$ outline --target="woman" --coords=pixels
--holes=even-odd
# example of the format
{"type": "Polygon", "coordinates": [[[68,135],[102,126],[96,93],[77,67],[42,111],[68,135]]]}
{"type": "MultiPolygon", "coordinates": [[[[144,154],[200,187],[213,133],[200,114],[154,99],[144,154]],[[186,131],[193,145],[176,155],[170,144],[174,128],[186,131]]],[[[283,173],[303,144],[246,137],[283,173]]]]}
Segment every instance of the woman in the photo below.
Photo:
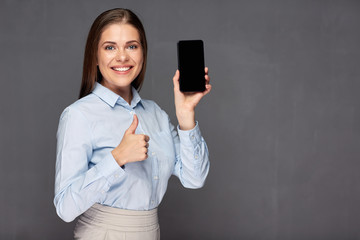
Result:
{"type": "Polygon", "coordinates": [[[141,99],[138,93],[144,80],[147,57],[147,44],[144,28],[136,15],[128,9],[113,9],[100,14],[91,27],[85,49],[83,75],[79,100],[65,109],[60,118],[57,136],[57,151],[55,193],[54,203],[58,214],[64,221],[69,222],[80,216],[76,225],[74,235],[75,239],[160,239],[157,208],[166,191],[168,180],[172,174],[177,176],[185,188],[198,188],[203,185],[209,170],[208,150],[195,119],[194,109],[202,97],[210,92],[209,77],[205,68],[206,90],[200,93],[185,94],[179,91],[179,70],[173,76],[176,113],[179,124],[177,130],[171,125],[168,115],[152,101],[141,99]]]}

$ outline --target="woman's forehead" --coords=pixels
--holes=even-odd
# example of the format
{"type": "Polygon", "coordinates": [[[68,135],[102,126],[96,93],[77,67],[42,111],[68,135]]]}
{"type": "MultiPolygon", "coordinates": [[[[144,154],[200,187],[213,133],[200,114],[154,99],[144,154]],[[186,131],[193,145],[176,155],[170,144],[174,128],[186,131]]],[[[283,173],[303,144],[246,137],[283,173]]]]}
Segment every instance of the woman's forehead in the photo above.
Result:
{"type": "Polygon", "coordinates": [[[106,41],[121,42],[126,42],[132,40],[140,41],[139,40],[139,34],[137,29],[133,26],[129,24],[119,23],[112,23],[114,24],[109,24],[104,30],[101,35],[100,40],[100,42],[106,41]]]}

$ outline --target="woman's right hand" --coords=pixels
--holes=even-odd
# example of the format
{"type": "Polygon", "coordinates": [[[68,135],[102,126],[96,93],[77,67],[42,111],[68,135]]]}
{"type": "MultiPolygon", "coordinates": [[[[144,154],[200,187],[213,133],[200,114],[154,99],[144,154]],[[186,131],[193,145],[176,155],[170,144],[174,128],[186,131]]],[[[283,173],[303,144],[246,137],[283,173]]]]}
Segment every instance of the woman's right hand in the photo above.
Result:
{"type": "Polygon", "coordinates": [[[149,144],[149,136],[142,134],[135,134],[135,131],[138,125],[138,117],[134,114],[133,122],[130,126],[125,132],[121,142],[115,149],[111,152],[114,158],[120,166],[124,165],[131,162],[143,161],[148,157],[147,153],[149,144]]]}

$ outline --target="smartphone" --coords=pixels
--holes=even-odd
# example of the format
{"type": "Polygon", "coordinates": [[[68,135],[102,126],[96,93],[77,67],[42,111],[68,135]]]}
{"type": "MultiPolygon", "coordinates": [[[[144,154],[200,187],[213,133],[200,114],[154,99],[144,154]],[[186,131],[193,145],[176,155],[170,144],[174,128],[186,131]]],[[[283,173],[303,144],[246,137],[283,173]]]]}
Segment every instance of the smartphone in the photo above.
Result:
{"type": "Polygon", "coordinates": [[[204,49],[203,40],[182,40],[177,43],[178,63],[178,68],[180,72],[180,80],[179,78],[180,90],[182,92],[200,92],[205,91],[205,86],[206,82],[205,77],[204,49]]]}

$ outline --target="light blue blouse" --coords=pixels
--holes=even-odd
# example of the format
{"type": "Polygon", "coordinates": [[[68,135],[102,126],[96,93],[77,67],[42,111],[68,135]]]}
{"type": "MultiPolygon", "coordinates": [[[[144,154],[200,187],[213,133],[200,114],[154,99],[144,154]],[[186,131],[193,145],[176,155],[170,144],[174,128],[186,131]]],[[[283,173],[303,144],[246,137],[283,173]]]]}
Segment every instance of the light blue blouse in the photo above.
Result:
{"type": "Polygon", "coordinates": [[[72,221],[96,203],[123,209],[138,210],[148,210],[158,207],[166,191],[169,178],[172,174],[177,176],[185,188],[199,188],[203,186],[209,170],[208,150],[197,123],[195,128],[188,131],[176,130],[169,120],[168,116],[155,102],[141,99],[137,91],[133,88],[133,98],[130,105],[118,95],[97,82],[95,88],[91,94],[77,101],[65,109],[60,118],[57,136],[55,191],[54,203],[58,215],[66,222],[72,221]],[[129,163],[122,170],[113,157],[111,152],[121,141],[125,131],[129,128],[133,120],[133,114],[138,115],[139,123],[135,134],[147,134],[150,138],[148,150],[148,157],[145,161],[129,163]]]}

